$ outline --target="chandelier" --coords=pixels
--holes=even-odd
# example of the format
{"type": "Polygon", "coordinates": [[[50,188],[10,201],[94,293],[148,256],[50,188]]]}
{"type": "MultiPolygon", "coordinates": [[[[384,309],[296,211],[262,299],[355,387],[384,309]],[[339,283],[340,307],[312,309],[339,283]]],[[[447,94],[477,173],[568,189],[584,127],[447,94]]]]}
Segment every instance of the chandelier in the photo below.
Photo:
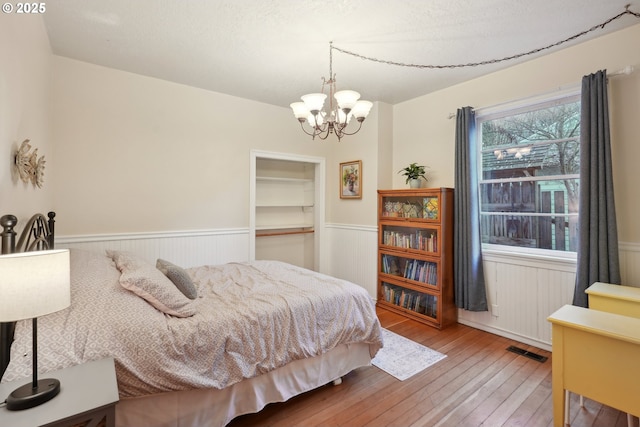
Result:
{"type": "Polygon", "coordinates": [[[513,155],[517,159],[522,159],[522,157],[531,153],[532,146],[528,146],[520,147],[513,147],[505,149],[499,150],[494,150],[494,154],[497,160],[501,160],[506,158],[510,155],[513,155]]]}
{"type": "Polygon", "coordinates": [[[359,131],[373,105],[370,101],[359,100],[361,94],[352,90],[346,90],[336,91],[336,81],[332,66],[332,55],[333,47],[331,41],[330,45],[329,66],[329,80],[322,77],[322,85],[321,92],[308,94],[301,97],[302,102],[295,102],[290,105],[296,118],[299,122],[303,131],[314,139],[318,137],[323,140],[333,133],[339,140],[346,135],[353,135],[359,131]],[[346,128],[353,117],[357,120],[359,126],[349,133],[346,128]],[[325,87],[328,91],[329,101],[328,112],[323,111],[326,97],[325,87]]]}

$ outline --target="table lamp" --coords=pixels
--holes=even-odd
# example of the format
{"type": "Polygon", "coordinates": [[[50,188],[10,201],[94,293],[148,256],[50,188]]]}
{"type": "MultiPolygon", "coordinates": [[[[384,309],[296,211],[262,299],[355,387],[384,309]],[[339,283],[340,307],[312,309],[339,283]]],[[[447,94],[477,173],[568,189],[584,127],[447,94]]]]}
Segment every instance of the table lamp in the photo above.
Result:
{"type": "Polygon", "coordinates": [[[33,378],[32,383],[17,388],[7,397],[6,408],[10,410],[19,410],[32,408],[48,401],[60,392],[60,382],[56,379],[44,379],[38,380],[37,361],[37,317],[60,311],[70,305],[70,267],[68,250],[45,250],[4,255],[0,255],[0,322],[11,322],[32,318],[33,363],[32,370],[33,378]]]}

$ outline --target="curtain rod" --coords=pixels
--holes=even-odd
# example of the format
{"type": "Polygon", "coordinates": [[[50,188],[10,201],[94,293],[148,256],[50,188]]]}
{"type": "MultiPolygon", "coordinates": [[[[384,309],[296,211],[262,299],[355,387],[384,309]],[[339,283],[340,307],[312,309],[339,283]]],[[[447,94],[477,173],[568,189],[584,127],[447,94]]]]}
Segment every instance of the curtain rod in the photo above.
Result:
{"type": "Polygon", "coordinates": [[[623,75],[628,75],[632,74],[635,70],[634,66],[630,65],[628,65],[623,68],[614,72],[606,75],[609,77],[611,77],[623,75]]]}
{"type": "MultiPolygon", "coordinates": [[[[607,77],[614,77],[633,74],[635,70],[634,66],[628,65],[623,68],[614,72],[607,74],[607,77]]],[[[541,94],[535,95],[535,97],[543,96],[558,92],[569,90],[577,87],[580,83],[574,83],[563,86],[557,88],[548,92],[541,94]]],[[[498,104],[488,107],[484,107],[474,108],[474,110],[479,110],[489,108],[494,108],[498,107],[502,105],[510,104],[519,102],[527,98],[521,98],[520,100],[510,101],[498,104]]],[[[447,117],[448,119],[452,119],[456,117],[456,113],[450,113],[447,117]]]]}

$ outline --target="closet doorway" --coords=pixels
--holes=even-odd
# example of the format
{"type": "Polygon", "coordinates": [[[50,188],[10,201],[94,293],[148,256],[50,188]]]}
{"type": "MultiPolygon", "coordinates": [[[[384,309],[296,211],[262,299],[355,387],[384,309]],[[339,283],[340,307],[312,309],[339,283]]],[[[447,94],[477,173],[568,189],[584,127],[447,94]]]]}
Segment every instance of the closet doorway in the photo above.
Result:
{"type": "Polygon", "coordinates": [[[324,225],[325,158],[252,150],[251,154],[250,201],[250,260],[278,260],[320,272],[322,264],[322,241],[324,225]]]}

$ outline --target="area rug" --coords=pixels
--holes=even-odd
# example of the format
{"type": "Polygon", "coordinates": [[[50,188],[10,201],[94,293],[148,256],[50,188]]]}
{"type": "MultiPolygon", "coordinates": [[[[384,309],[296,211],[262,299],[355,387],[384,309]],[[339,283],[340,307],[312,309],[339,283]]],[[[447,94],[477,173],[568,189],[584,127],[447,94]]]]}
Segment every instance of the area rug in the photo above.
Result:
{"type": "Polygon", "coordinates": [[[398,379],[403,381],[420,372],[432,365],[445,358],[446,355],[438,352],[383,328],[382,330],[383,334],[384,346],[376,355],[372,362],[372,364],[398,379]]]}

